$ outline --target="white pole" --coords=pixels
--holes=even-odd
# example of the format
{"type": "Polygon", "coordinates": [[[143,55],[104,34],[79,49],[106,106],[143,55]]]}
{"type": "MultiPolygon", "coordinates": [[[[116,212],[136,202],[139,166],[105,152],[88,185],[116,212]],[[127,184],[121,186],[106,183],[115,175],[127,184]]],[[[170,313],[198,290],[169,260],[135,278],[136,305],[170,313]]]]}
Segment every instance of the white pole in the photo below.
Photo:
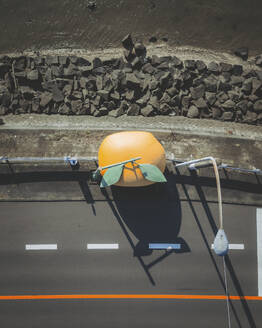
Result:
{"type": "Polygon", "coordinates": [[[223,220],[222,205],[222,201],[221,190],[219,174],[217,165],[216,160],[212,157],[206,157],[201,159],[193,160],[178,164],[174,167],[186,166],[185,165],[189,166],[190,169],[196,169],[196,168],[195,164],[208,161],[211,161],[214,169],[216,180],[218,198],[219,214],[219,229],[215,238],[214,243],[214,249],[217,255],[224,256],[228,251],[229,244],[225,233],[223,229],[223,220]]]}

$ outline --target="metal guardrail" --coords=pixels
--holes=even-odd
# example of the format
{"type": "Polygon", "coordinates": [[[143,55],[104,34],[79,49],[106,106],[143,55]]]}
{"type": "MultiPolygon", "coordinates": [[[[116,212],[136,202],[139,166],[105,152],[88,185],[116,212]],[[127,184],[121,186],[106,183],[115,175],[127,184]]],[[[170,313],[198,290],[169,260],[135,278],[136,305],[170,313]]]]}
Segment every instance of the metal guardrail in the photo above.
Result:
{"type": "Polygon", "coordinates": [[[222,164],[217,167],[220,169],[226,169],[239,171],[249,173],[261,174],[262,176],[262,170],[258,169],[254,168],[256,169],[246,169],[234,167],[230,166],[226,164],[222,164]]]}
{"type": "MultiPolygon", "coordinates": [[[[45,163],[64,162],[73,166],[77,165],[80,162],[87,162],[97,160],[97,157],[77,157],[73,156],[55,157],[16,157],[0,156],[0,164],[32,163],[36,163],[40,162],[45,163]]],[[[218,169],[225,169],[247,173],[253,173],[257,174],[262,175],[262,170],[256,168],[252,169],[248,169],[235,167],[222,163],[222,164],[218,165],[218,169]]],[[[213,165],[210,163],[196,163],[200,161],[196,160],[195,159],[195,163],[188,166],[189,170],[196,170],[202,167],[207,167],[213,165]]],[[[174,164],[179,163],[186,165],[189,161],[178,159],[171,158],[167,158],[167,160],[173,162],[174,164]]]]}
{"type": "MultiPolygon", "coordinates": [[[[218,165],[218,169],[225,169],[243,172],[246,173],[251,173],[258,174],[262,175],[262,170],[256,168],[252,169],[249,169],[234,167],[227,164],[222,163],[218,165]]],[[[201,163],[199,163],[203,161],[202,158],[200,162],[200,160],[196,160],[193,162],[196,162],[191,164],[187,167],[191,170],[195,170],[206,167],[212,166],[212,164],[207,162],[201,163]]],[[[179,165],[179,166],[185,166],[188,164],[185,164],[192,161],[181,160],[179,159],[169,159],[168,157],[167,161],[168,160],[174,163],[174,164],[178,163],[179,165]],[[181,165],[179,164],[183,164],[184,165],[181,165]]]]}
{"type": "Polygon", "coordinates": [[[87,162],[97,160],[97,157],[73,157],[69,156],[59,157],[11,157],[4,156],[0,157],[0,164],[6,164],[27,163],[40,163],[38,162],[45,163],[64,162],[64,163],[69,164],[73,166],[77,165],[80,161],[83,162],[87,162]]]}

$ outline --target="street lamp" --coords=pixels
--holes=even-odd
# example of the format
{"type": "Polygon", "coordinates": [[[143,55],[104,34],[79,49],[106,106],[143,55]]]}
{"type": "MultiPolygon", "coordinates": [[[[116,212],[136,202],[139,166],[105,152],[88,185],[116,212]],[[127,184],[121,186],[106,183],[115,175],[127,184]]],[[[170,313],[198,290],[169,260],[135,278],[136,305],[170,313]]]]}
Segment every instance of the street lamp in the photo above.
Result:
{"type": "Polygon", "coordinates": [[[223,228],[223,222],[222,205],[222,201],[221,190],[219,174],[217,165],[216,160],[212,157],[207,157],[199,159],[193,160],[178,164],[174,167],[189,166],[189,169],[193,170],[197,170],[196,164],[203,162],[211,162],[213,166],[215,174],[217,187],[218,200],[219,212],[219,228],[214,240],[214,250],[217,255],[222,256],[226,255],[228,251],[229,245],[227,237],[223,228]]]}

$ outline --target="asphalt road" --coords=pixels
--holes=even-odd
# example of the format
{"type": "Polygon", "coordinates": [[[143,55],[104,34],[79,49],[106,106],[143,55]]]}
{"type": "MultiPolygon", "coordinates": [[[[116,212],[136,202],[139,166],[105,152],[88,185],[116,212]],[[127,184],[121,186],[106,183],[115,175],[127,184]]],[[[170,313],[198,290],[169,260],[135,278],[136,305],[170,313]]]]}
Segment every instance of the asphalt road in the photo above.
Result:
{"type": "MultiPolygon", "coordinates": [[[[128,192],[114,188],[115,202],[105,201],[96,202],[93,206],[84,202],[0,202],[0,326],[5,327],[191,327],[227,327],[227,298],[211,299],[225,294],[223,258],[216,256],[211,248],[217,217],[217,204],[180,202],[178,198],[162,197],[150,199],[149,195],[143,197],[142,193],[128,192]],[[165,243],[180,244],[181,248],[177,250],[149,250],[148,243],[165,243]],[[87,244],[119,244],[117,249],[88,249],[87,244]],[[57,245],[57,249],[49,250],[26,250],[26,245],[57,245]],[[16,295],[42,295],[37,299],[17,300],[16,295]],[[92,299],[89,295],[112,295],[107,298],[92,299]],[[64,299],[50,299],[50,295],[67,295],[64,299]],[[179,295],[172,300],[164,295],[179,295]],[[72,295],[85,295],[84,299],[72,295]],[[44,300],[43,295],[49,295],[44,300]],[[112,298],[122,296],[127,298],[112,298]]],[[[245,249],[231,249],[225,260],[229,296],[258,296],[258,283],[256,207],[224,205],[225,228],[230,244],[245,249]]],[[[229,306],[231,327],[260,327],[262,323],[261,299],[230,299],[229,306]]]]}

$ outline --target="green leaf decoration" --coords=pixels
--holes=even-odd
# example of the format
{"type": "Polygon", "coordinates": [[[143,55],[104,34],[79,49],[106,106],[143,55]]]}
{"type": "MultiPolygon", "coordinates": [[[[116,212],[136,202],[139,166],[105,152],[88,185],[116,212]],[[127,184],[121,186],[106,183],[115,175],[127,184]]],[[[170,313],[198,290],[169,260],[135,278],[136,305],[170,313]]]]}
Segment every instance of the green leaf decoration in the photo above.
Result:
{"type": "Polygon", "coordinates": [[[124,165],[122,164],[107,169],[107,170],[103,176],[100,186],[101,188],[109,186],[114,184],[118,182],[122,174],[124,165]]]}
{"type": "Polygon", "coordinates": [[[156,182],[167,182],[166,178],[165,177],[161,171],[156,166],[149,164],[139,164],[139,168],[140,168],[143,175],[145,179],[156,182]]]}

